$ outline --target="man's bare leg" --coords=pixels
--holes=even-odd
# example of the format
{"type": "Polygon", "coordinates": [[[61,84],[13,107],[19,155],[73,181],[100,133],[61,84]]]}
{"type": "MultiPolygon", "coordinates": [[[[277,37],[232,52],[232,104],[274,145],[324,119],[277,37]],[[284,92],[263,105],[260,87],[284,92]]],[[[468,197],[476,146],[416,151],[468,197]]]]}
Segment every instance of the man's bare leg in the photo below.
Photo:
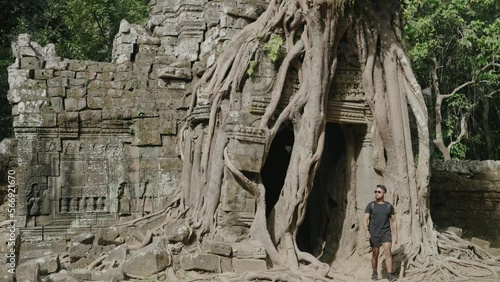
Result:
{"type": "Polygon", "coordinates": [[[372,247],[372,257],[371,261],[373,272],[377,272],[378,259],[380,248],[381,247],[372,247]]]}
{"type": "Polygon", "coordinates": [[[388,273],[392,274],[392,268],[393,262],[392,257],[391,246],[392,248],[392,243],[388,242],[383,242],[385,243],[382,243],[384,250],[385,259],[387,272],[388,273]]]}

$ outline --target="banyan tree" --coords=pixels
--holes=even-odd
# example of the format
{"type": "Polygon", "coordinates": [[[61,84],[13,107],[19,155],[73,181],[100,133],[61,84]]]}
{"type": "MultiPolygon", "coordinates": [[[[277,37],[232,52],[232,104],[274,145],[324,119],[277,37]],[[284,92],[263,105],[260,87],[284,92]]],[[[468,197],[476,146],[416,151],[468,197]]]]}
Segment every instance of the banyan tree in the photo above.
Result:
{"type": "Polygon", "coordinates": [[[398,218],[400,244],[394,246],[395,266],[401,276],[463,276],[467,273],[482,276],[495,275],[500,263],[491,254],[449,233],[439,233],[434,228],[429,209],[429,187],[430,165],[428,117],[421,89],[416,80],[402,41],[402,15],[400,1],[388,0],[272,0],[258,19],[241,30],[218,55],[215,62],[194,85],[190,92],[191,102],[179,141],[183,164],[180,194],[182,215],[189,218],[197,239],[258,240],[264,247],[272,267],[286,267],[293,271],[305,268],[315,270],[316,275],[325,276],[331,270],[349,265],[359,267],[360,257],[368,252],[360,217],[371,195],[361,191],[370,191],[380,182],[389,188],[389,200],[394,204],[398,218]],[[361,127],[342,122],[330,123],[328,117],[345,104],[331,102],[338,88],[334,87],[341,66],[355,66],[364,93],[365,121],[361,127]],[[367,168],[376,182],[358,181],[360,149],[355,146],[360,131],[371,148],[367,168]],[[235,221],[248,224],[249,228],[234,226],[226,229],[224,221],[235,221]],[[243,212],[230,214],[225,207],[229,203],[241,207],[243,212]],[[326,246],[334,244],[333,252],[326,252],[326,246]]]}

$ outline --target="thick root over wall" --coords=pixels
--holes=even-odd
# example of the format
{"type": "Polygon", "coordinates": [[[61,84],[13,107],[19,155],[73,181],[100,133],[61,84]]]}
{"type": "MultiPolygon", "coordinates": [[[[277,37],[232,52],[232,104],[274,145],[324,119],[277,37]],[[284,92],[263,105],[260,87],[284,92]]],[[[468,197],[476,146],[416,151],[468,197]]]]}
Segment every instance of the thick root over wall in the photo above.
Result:
{"type": "MultiPolygon", "coordinates": [[[[402,47],[401,34],[401,9],[399,1],[339,0],[271,0],[265,13],[235,36],[213,66],[205,72],[192,91],[193,98],[188,114],[198,105],[209,104],[210,116],[208,124],[185,124],[182,131],[181,146],[183,161],[181,209],[190,209],[184,215],[191,219],[199,241],[215,232],[224,168],[228,168],[240,184],[256,199],[256,214],[249,233],[251,237],[262,242],[274,267],[288,267],[292,273],[300,269],[311,269],[316,277],[325,277],[331,268],[309,253],[300,251],[296,242],[298,228],[303,221],[307,207],[307,200],[313,186],[313,180],[321,160],[325,139],[326,112],[327,99],[335,72],[340,42],[345,37],[354,38],[354,44],[361,68],[366,101],[374,115],[371,129],[374,151],[374,167],[383,177],[386,184],[394,190],[394,203],[399,219],[401,248],[396,250],[395,261],[400,263],[400,275],[424,278],[439,275],[446,277],[463,277],[475,272],[485,276],[496,275],[499,265],[499,259],[451,234],[440,234],[434,230],[429,211],[429,139],[427,111],[421,91],[402,47]],[[295,138],[286,178],[279,198],[270,215],[266,216],[266,188],[260,178],[250,179],[234,166],[227,152],[228,137],[225,132],[227,119],[231,112],[242,110],[241,90],[247,78],[246,71],[257,58],[258,51],[273,33],[283,38],[286,52],[280,61],[274,85],[271,91],[271,100],[260,120],[260,128],[266,132],[267,146],[264,159],[279,128],[284,124],[292,128],[295,138]],[[296,74],[300,86],[283,109],[278,110],[278,105],[284,90],[284,84],[291,71],[296,74]],[[409,114],[414,115],[418,128],[418,152],[413,151],[410,133],[409,114]]],[[[361,237],[348,232],[350,228],[344,228],[337,260],[351,261],[361,249],[362,242],[349,242],[361,237]]],[[[248,274],[247,280],[264,279],[281,282],[280,274],[248,274]]],[[[355,194],[349,200],[347,212],[365,208],[363,203],[357,203],[355,194]]]]}

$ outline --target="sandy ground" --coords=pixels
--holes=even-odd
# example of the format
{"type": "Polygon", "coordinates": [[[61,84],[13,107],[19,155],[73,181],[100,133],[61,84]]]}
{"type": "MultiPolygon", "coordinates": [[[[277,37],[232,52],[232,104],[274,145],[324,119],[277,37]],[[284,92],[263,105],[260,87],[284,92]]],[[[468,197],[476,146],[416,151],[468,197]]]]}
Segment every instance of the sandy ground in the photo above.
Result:
{"type": "MultiPolygon", "coordinates": [[[[216,275],[209,275],[192,272],[186,272],[179,279],[179,281],[200,282],[236,282],[242,280],[234,273],[228,273],[216,275]]],[[[359,276],[361,272],[354,274],[357,276],[338,273],[330,273],[328,279],[322,280],[315,280],[318,281],[326,281],[324,280],[339,282],[372,282],[370,269],[369,268],[366,276],[359,276]]],[[[403,282],[425,282],[429,281],[464,282],[500,282],[500,275],[496,277],[480,278],[469,278],[463,279],[451,278],[446,280],[438,278],[434,279],[415,281],[417,280],[406,278],[401,278],[396,281],[403,282]]],[[[267,273],[276,274],[281,272],[278,270],[272,270],[267,273]]],[[[383,282],[388,281],[385,277],[379,277],[379,281],[383,282]]],[[[251,280],[254,281],[271,281],[269,280],[251,280]]],[[[303,280],[306,281],[314,281],[312,280],[303,280]]],[[[276,280],[281,282],[284,280],[276,280]]]]}
{"type": "MultiPolygon", "coordinates": [[[[330,271],[327,279],[315,280],[317,281],[353,282],[371,282],[371,275],[372,273],[370,263],[371,254],[367,254],[360,257],[353,263],[350,262],[344,266],[339,265],[338,267],[330,271]]],[[[207,281],[214,282],[239,282],[241,280],[236,273],[226,273],[217,275],[213,274],[207,277],[206,274],[192,272],[180,273],[179,279],[180,281],[203,282],[207,281]]],[[[464,279],[454,278],[443,279],[437,275],[435,279],[421,280],[414,280],[417,278],[406,278],[404,277],[396,280],[400,282],[426,282],[430,281],[461,282],[500,282],[500,273],[498,273],[497,277],[477,278],[468,278],[464,279]]],[[[379,260],[379,269],[378,273],[379,277],[379,281],[384,282],[388,281],[384,272],[382,275],[382,260],[379,260]]],[[[272,274],[280,274],[284,272],[291,273],[289,270],[281,269],[283,270],[276,269],[265,272],[272,274]]],[[[300,271],[297,273],[293,273],[294,278],[301,277],[300,271]]],[[[315,281],[309,279],[305,279],[302,281],[315,281]]],[[[271,281],[269,280],[252,280],[255,281],[271,281]]],[[[278,280],[276,281],[284,282],[284,280],[278,280]]]]}

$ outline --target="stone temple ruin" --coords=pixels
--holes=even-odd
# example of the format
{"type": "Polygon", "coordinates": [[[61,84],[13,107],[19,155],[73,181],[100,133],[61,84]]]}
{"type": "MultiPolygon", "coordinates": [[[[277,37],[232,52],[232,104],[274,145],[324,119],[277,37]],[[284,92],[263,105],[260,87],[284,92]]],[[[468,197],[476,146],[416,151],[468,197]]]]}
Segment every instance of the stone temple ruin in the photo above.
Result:
{"type": "MultiPolygon", "coordinates": [[[[188,100],[185,93],[201,73],[214,62],[216,54],[226,46],[231,36],[257,17],[267,5],[265,1],[153,1],[150,8],[150,19],[145,27],[122,22],[114,43],[112,63],[68,60],[57,56],[52,45],[41,47],[27,35],[21,35],[12,47],[17,60],[9,69],[10,90],[8,98],[13,107],[14,125],[18,149],[20,184],[18,222],[29,230],[44,226],[47,232],[53,227],[107,226],[121,219],[145,215],[162,209],[177,187],[181,163],[176,146],[178,129],[185,116],[188,100]]],[[[346,64],[338,73],[328,110],[328,121],[336,126],[353,125],[358,136],[350,146],[361,151],[359,179],[365,181],[376,179],[363,166],[369,165],[370,144],[365,125],[370,121],[370,112],[364,101],[359,70],[346,64]]],[[[237,140],[234,156],[245,171],[254,171],[260,168],[262,160],[253,156],[264,147],[262,136],[250,126],[234,126],[229,128],[231,139],[237,140]]],[[[273,82],[274,69],[270,64],[260,68],[252,85],[245,89],[246,108],[242,115],[252,115],[255,120],[262,114],[270,98],[268,88],[273,82]]],[[[222,209],[245,221],[251,221],[253,209],[252,199],[232,180],[227,179],[221,201],[222,209]]],[[[207,121],[209,108],[200,102],[187,120],[193,124],[207,121]]]]}
{"type": "MultiPolygon", "coordinates": [[[[150,15],[146,25],[141,26],[122,21],[114,42],[112,62],[79,61],[58,57],[53,45],[41,46],[25,35],[20,35],[12,48],[17,61],[9,68],[9,101],[13,107],[15,137],[17,141],[18,206],[16,219],[24,240],[64,239],[73,232],[94,230],[161,211],[171,201],[178,186],[182,167],[178,145],[180,126],[186,121],[194,125],[208,122],[209,108],[200,96],[192,114],[186,117],[191,87],[227,45],[232,36],[259,16],[267,6],[267,1],[248,0],[151,0],[150,15]]],[[[347,46],[336,75],[327,113],[327,146],[310,201],[319,202],[307,214],[300,237],[301,248],[313,253],[318,244],[327,241],[326,256],[334,257],[341,228],[320,215],[325,208],[337,209],[340,216],[344,211],[345,189],[330,189],[334,187],[344,188],[346,174],[354,175],[359,193],[366,195],[366,202],[371,201],[372,184],[380,180],[372,167],[372,148],[368,128],[372,118],[364,99],[359,67],[349,59],[347,46]],[[354,173],[346,164],[348,150],[356,153],[354,173]],[[321,234],[318,225],[307,218],[320,219],[320,225],[330,226],[328,235],[321,234]]],[[[270,100],[270,90],[276,71],[273,65],[264,58],[251,83],[245,84],[240,119],[246,122],[227,127],[230,140],[229,153],[239,169],[249,172],[259,172],[263,160],[261,152],[266,145],[261,132],[251,124],[261,116],[270,100]]],[[[232,243],[248,240],[248,231],[254,215],[254,199],[230,176],[224,178],[218,218],[218,241],[232,243]]],[[[277,136],[261,173],[269,193],[267,201],[276,203],[287,167],[286,160],[293,140],[285,127],[277,136]]],[[[262,259],[261,249],[257,246],[254,253],[241,257],[262,259]]],[[[289,92],[293,92],[294,84],[291,80],[289,92]]],[[[194,141],[192,150],[202,150],[196,146],[194,141]]]]}

